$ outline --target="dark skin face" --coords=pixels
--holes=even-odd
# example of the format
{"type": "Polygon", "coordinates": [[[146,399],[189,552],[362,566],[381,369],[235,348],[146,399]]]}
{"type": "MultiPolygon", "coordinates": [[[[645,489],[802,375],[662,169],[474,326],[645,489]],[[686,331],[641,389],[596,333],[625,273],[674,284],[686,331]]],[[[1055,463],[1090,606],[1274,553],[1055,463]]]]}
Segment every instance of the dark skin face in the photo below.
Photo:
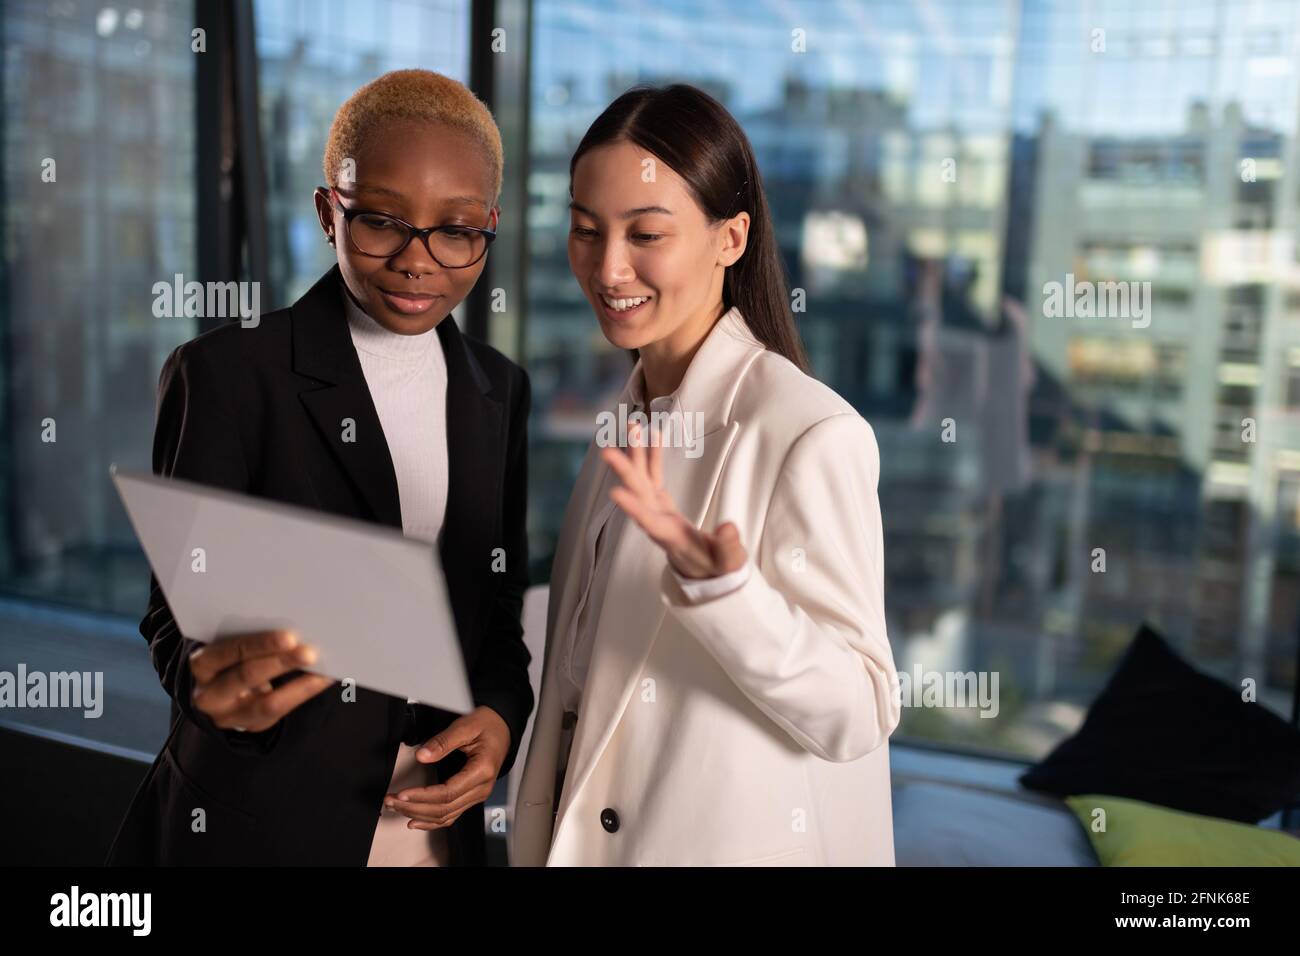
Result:
{"type": "MultiPolygon", "coordinates": [[[[481,146],[464,131],[438,124],[401,120],[374,131],[357,152],[355,183],[340,182],[336,190],[344,206],[395,216],[419,228],[451,224],[496,229],[500,208],[494,205],[493,180],[481,146]]],[[[439,265],[420,241],[414,238],[401,253],[387,259],[365,256],[348,239],[344,216],[326,189],[317,189],[314,198],[320,224],[333,243],[347,288],[362,309],[384,327],[400,334],[422,334],[437,326],[468,294],[486,266],[486,256],[473,266],[453,270],[439,265]]]]}

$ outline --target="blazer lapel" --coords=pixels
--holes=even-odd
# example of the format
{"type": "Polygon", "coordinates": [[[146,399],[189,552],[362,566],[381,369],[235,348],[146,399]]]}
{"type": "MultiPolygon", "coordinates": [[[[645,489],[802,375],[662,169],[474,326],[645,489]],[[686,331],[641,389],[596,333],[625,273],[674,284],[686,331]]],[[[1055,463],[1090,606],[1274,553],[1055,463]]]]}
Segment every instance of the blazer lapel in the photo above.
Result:
{"type": "MultiPolygon", "coordinates": [[[[566,810],[587,780],[610,739],[632,695],[666,611],[660,593],[667,562],[663,552],[629,519],[612,555],[605,559],[614,561],[598,624],[598,631],[566,779],[565,791],[554,832],[558,840],[566,810]]],[[[742,424],[731,419],[731,407],[738,384],[763,349],[734,309],[721,318],[697,352],[678,391],[677,409],[693,422],[696,412],[703,414],[699,457],[689,458],[684,447],[662,448],[663,484],[680,512],[698,527],[706,515],[725,461],[742,424]]],[[[607,466],[598,459],[589,482],[596,489],[607,466]]],[[[568,628],[573,598],[565,594],[566,613],[556,618],[568,628]]],[[[624,401],[641,369],[639,362],[624,391],[624,401]]],[[[576,580],[566,579],[565,591],[576,590],[576,580]]]]}
{"type": "MultiPolygon", "coordinates": [[[[517,824],[513,832],[512,858],[540,864],[545,861],[553,830],[552,799],[558,755],[562,713],[555,668],[557,644],[567,638],[575,610],[586,553],[585,533],[595,502],[603,467],[594,442],[588,450],[568,501],[551,568],[546,635],[543,657],[541,692],[530,745],[515,809],[517,824]],[[543,823],[539,814],[546,808],[543,823]]],[[[618,401],[627,400],[631,389],[625,388],[618,401]]]]}
{"type": "MultiPolygon", "coordinates": [[[[501,430],[504,426],[502,402],[490,397],[491,384],[450,315],[436,326],[447,369],[446,428],[448,455],[448,495],[439,548],[453,613],[469,667],[478,643],[472,639],[477,621],[479,572],[491,559],[489,537],[497,530],[503,466],[501,430]]],[[[389,449],[348,328],[341,297],[345,294],[337,265],[293,306],[294,370],[321,383],[298,394],[332,453],[361,496],[376,522],[402,529],[399,491],[389,449]],[[344,419],[351,419],[355,424],[345,442],[344,419]]]]}
{"type": "MultiPolygon", "coordinates": [[[[500,509],[506,445],[502,402],[490,396],[491,383],[450,315],[436,326],[448,379],[445,406],[448,474],[447,502],[438,545],[448,594],[466,669],[472,674],[481,643],[478,634],[484,568],[501,533],[500,509]]],[[[320,383],[299,392],[299,399],[376,522],[402,529],[399,491],[389,448],[348,327],[340,271],[336,265],[292,307],[293,370],[320,383]],[[351,419],[354,427],[345,433],[345,419],[351,419]]],[[[471,856],[463,826],[448,830],[453,861],[471,856]]],[[[463,756],[438,765],[439,781],[464,766],[463,756]]],[[[390,725],[396,729],[403,704],[399,698],[390,698],[390,725]]],[[[422,706],[417,709],[417,725],[423,725],[435,711],[422,706]]],[[[395,759],[397,749],[395,736],[389,741],[395,759]]]]}
{"type": "Polygon", "coordinates": [[[466,666],[472,669],[479,642],[472,637],[477,633],[480,585],[484,569],[491,565],[491,548],[502,543],[499,538],[502,490],[504,478],[505,418],[502,402],[490,396],[491,384],[450,315],[436,329],[445,357],[447,372],[446,421],[449,477],[447,505],[440,538],[440,555],[460,639],[466,651],[466,666]]]}
{"type": "MultiPolygon", "coordinates": [[[[549,586],[548,623],[543,665],[543,676],[547,675],[552,649],[558,635],[567,635],[572,625],[583,580],[591,573],[592,556],[587,549],[587,531],[593,514],[601,503],[598,495],[608,467],[599,457],[600,449],[593,440],[589,446],[570,496],[553,559],[549,586]]],[[[638,360],[614,403],[615,411],[621,406],[631,407],[633,403],[633,383],[641,373],[641,364],[638,360]]]]}
{"type": "Polygon", "coordinates": [[[292,306],[293,371],[321,382],[317,387],[304,389],[298,396],[343,471],[348,475],[376,522],[401,529],[402,525],[397,482],[389,450],[348,327],[341,296],[345,294],[337,265],[292,306]]]}

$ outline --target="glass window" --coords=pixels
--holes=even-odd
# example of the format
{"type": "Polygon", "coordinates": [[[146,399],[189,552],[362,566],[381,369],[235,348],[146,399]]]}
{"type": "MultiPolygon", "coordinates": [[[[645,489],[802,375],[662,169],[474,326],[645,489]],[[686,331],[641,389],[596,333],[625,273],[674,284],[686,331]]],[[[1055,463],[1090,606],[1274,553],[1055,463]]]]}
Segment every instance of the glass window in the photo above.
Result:
{"type": "Polygon", "coordinates": [[[526,360],[534,385],[531,517],[534,557],[545,568],[597,413],[614,400],[632,361],[608,345],[568,269],[565,242],[569,156],[588,125],[615,96],[636,83],[693,82],[721,99],[745,127],[758,155],[792,285],[807,292],[807,312],[795,315],[817,374],[872,422],[881,448],[888,621],[899,670],[999,672],[1001,719],[979,720],[977,710],[905,708],[902,734],[1039,756],[1074,729],[1143,618],[1152,620],[1191,662],[1236,684],[1244,673],[1258,678],[1262,702],[1285,715],[1296,678],[1295,474],[1300,426],[1279,413],[1295,402],[1295,375],[1283,357],[1296,341],[1293,235],[1277,228],[1295,213],[1295,102],[1295,4],[1262,2],[1269,39],[1230,25],[1221,42],[1205,42],[1218,23],[1204,3],[1188,18],[1173,0],[1088,12],[1074,4],[1001,0],[844,3],[796,0],[735,13],[723,4],[535,0],[531,72],[526,360]],[[1053,283],[1059,296],[1091,283],[1097,308],[1052,312],[1053,283]],[[1259,442],[1243,441],[1242,418],[1276,423],[1259,442]],[[793,52],[795,31],[804,30],[809,53],[793,52]],[[956,422],[956,441],[942,441],[946,420],[956,422]]]}
{"type": "Polygon", "coordinates": [[[0,429],[0,591],[0,670],[91,675],[84,688],[98,703],[84,707],[5,710],[4,722],[143,753],[156,749],[167,730],[167,702],[136,628],[148,600],[149,569],[109,477],[109,464],[148,470],[159,371],[171,349],[196,335],[196,318],[155,315],[155,284],[196,273],[193,6],[188,0],[141,0],[123,8],[59,1],[14,0],[0,11],[4,69],[3,184],[0,197],[5,281],[0,287],[0,393],[5,397],[0,429]]]}
{"type": "Polygon", "coordinates": [[[194,55],[190,51],[192,4],[183,0],[151,0],[120,9],[64,2],[8,2],[3,9],[4,109],[4,251],[6,283],[0,305],[4,358],[3,469],[0,473],[4,526],[0,579],[5,593],[137,617],[147,601],[148,569],[109,478],[109,464],[148,469],[158,373],[170,349],[197,333],[193,317],[156,318],[153,284],[195,272],[194,105],[194,55]]]}
{"type": "Polygon", "coordinates": [[[469,0],[324,0],[259,0],[255,5],[261,122],[267,169],[270,269],[274,308],[293,303],[335,262],[334,252],[323,241],[311,198],[315,188],[323,183],[321,163],[326,137],[336,110],[357,88],[389,70],[409,68],[431,69],[466,83],[468,75],[469,0]]]}
{"type": "MultiPolygon", "coordinates": [[[[4,69],[3,285],[0,289],[0,382],[5,400],[0,441],[0,513],[4,521],[0,554],[0,604],[0,667],[8,671],[84,671],[102,675],[102,719],[89,719],[83,710],[50,708],[4,713],[5,722],[147,755],[156,750],[166,734],[168,704],[137,629],[148,599],[149,569],[109,478],[109,463],[149,470],[159,371],[169,351],[198,334],[197,318],[156,316],[156,283],[197,277],[195,122],[219,120],[195,114],[194,8],[191,0],[142,0],[118,8],[65,0],[15,0],[0,11],[4,69]]],[[[255,5],[270,201],[272,288],[281,302],[261,301],[271,309],[302,292],[329,264],[328,248],[317,237],[310,194],[321,179],[319,158],[334,109],[359,85],[391,67],[428,66],[462,79],[467,75],[468,3],[463,0],[356,3],[259,0],[255,5]]]]}

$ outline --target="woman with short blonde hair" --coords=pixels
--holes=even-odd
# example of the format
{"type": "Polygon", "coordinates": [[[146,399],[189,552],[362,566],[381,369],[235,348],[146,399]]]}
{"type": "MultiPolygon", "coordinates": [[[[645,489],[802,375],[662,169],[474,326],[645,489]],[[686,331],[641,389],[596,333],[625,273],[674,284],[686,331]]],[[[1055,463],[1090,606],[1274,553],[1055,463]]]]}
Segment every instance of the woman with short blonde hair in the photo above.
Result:
{"type": "MultiPolygon", "coordinates": [[[[163,367],[154,449],[155,472],[391,527],[439,549],[475,707],[463,716],[303,672],[314,660],[310,634],[233,634],[201,647],[180,632],[155,578],[141,631],[173,705],[172,730],[122,824],[109,862],[128,864],[448,865],[485,863],[483,802],[513,762],[533,701],[519,615],[527,579],[525,516],[529,381],[524,371],[492,348],[461,333],[449,315],[478,281],[498,222],[502,163],[501,139],[489,112],[463,84],[427,70],[389,72],[358,90],[337,112],[322,160],[326,183],[314,196],[323,239],[336,250],[338,262],[299,301],[247,328],[232,323],[177,347],[163,367]],[[206,813],[203,832],[191,828],[194,808],[206,813]]],[[[380,652],[392,634],[360,634],[380,652]]]]}

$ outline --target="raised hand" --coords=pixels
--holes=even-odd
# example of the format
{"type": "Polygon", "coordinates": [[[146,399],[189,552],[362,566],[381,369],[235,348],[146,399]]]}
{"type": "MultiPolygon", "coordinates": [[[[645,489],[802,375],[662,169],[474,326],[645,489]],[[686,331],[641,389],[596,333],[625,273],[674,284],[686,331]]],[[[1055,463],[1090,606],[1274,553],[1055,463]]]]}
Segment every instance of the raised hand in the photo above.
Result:
{"type": "Polygon", "coordinates": [[[663,485],[662,452],[657,432],[643,443],[641,427],[633,422],[629,430],[629,453],[625,454],[616,448],[605,448],[600,455],[622,481],[622,485],[611,490],[610,498],[664,550],[671,565],[681,576],[691,578],[709,578],[736,570],[744,565],[747,555],[735,525],[730,522],[723,523],[711,534],[698,529],[680,513],[663,485]]]}

